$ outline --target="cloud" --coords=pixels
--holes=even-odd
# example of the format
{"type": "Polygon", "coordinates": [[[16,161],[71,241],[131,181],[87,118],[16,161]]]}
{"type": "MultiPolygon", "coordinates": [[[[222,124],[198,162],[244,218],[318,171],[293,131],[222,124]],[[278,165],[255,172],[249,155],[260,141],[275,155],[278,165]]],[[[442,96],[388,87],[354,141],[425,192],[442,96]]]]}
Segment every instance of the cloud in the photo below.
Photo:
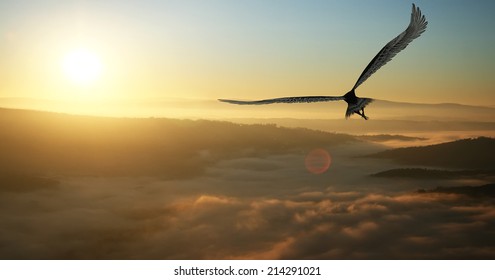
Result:
{"type": "Polygon", "coordinates": [[[257,158],[240,158],[221,162],[208,168],[202,177],[179,180],[167,180],[145,177],[75,177],[61,178],[57,188],[38,189],[28,192],[4,192],[0,198],[0,258],[5,259],[430,259],[495,258],[495,245],[493,237],[495,230],[495,206],[490,198],[477,198],[447,193],[416,193],[417,182],[393,183],[384,180],[346,174],[347,170],[368,174],[371,167],[365,162],[355,162],[337,154],[329,171],[320,175],[308,174],[303,163],[305,151],[301,153],[257,158]]]}
{"type": "Polygon", "coordinates": [[[89,208],[77,203],[72,207],[65,205],[59,209],[34,214],[27,212],[8,219],[3,218],[4,226],[0,233],[2,258],[45,258],[106,259],[111,258],[136,259],[216,259],[220,258],[251,259],[305,259],[332,258],[343,259],[462,258],[466,256],[477,258],[495,257],[495,251],[486,250],[492,242],[494,205],[477,206],[467,205],[463,197],[446,194],[401,194],[393,195],[361,193],[348,194],[328,191],[300,193],[293,198],[247,198],[211,195],[200,195],[171,203],[147,205],[129,205],[125,211],[120,203],[125,203],[127,199],[112,202],[107,198],[97,198],[89,208]]]}

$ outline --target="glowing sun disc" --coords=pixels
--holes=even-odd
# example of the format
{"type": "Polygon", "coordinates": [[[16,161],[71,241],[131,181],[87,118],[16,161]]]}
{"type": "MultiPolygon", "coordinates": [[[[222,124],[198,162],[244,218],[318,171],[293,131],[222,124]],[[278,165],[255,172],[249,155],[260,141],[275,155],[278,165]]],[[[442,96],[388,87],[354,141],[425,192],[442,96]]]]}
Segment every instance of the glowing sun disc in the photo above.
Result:
{"type": "Polygon", "coordinates": [[[102,65],[98,56],[92,52],[85,49],[77,49],[70,52],[64,57],[62,65],[65,75],[72,81],[78,84],[87,85],[93,82],[99,78],[101,74],[102,70],[102,65]]]}

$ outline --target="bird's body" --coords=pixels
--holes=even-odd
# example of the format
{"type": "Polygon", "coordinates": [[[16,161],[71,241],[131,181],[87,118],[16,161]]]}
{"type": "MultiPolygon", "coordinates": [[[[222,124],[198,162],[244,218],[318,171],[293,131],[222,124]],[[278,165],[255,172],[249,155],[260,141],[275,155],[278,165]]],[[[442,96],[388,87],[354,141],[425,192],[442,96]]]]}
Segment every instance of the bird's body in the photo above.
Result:
{"type": "Polygon", "coordinates": [[[322,102],[343,100],[347,102],[348,106],[345,116],[347,118],[356,113],[366,120],[368,119],[364,112],[364,108],[374,100],[370,98],[361,98],[356,96],[355,90],[374,73],[393,58],[393,57],[407,46],[413,40],[418,37],[426,30],[427,22],[425,17],[421,13],[420,9],[413,4],[412,7],[411,19],[407,29],[385,45],[371,61],[367,66],[359,77],[351,90],[343,96],[311,96],[289,97],[251,101],[244,101],[224,99],[219,99],[219,101],[240,105],[260,105],[278,103],[303,103],[322,102]]]}

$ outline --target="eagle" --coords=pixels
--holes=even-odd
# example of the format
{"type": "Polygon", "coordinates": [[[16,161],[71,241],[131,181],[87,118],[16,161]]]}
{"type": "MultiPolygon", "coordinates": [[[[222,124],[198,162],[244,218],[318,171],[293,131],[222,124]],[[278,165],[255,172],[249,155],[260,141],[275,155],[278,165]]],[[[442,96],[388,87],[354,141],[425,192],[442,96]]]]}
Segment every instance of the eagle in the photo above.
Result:
{"type": "Polygon", "coordinates": [[[360,115],[364,120],[369,120],[364,111],[365,107],[373,101],[371,98],[357,97],[354,91],[373,74],[393,58],[397,54],[404,49],[410,43],[421,35],[426,29],[428,23],[425,17],[419,8],[412,4],[412,11],[409,25],[404,31],[385,45],[370,62],[363,71],[350,91],[342,96],[307,96],[287,97],[250,101],[245,101],[226,99],[217,99],[220,101],[240,105],[261,105],[279,103],[304,103],[323,102],[343,100],[347,102],[348,106],[345,115],[346,119],[355,114],[360,115]]]}

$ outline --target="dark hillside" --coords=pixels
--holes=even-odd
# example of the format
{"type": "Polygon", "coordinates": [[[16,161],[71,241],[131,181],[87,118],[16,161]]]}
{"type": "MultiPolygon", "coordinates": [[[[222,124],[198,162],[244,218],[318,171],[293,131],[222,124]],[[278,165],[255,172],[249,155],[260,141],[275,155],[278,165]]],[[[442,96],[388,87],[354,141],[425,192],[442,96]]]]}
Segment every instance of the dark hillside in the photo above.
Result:
{"type": "Polygon", "coordinates": [[[415,165],[436,166],[469,169],[491,169],[495,167],[495,139],[483,137],[459,140],[457,141],[428,146],[401,148],[389,150],[370,155],[370,157],[392,159],[403,164],[415,165]]]}
{"type": "Polygon", "coordinates": [[[356,140],[352,136],[301,129],[293,129],[278,127],[274,125],[242,125],[226,122],[147,118],[147,119],[91,117],[21,110],[0,109],[0,171],[28,173],[86,175],[117,175],[121,176],[144,175],[157,175],[173,178],[190,177],[201,172],[208,163],[215,160],[243,155],[258,156],[314,147],[326,147],[356,140]]]}

